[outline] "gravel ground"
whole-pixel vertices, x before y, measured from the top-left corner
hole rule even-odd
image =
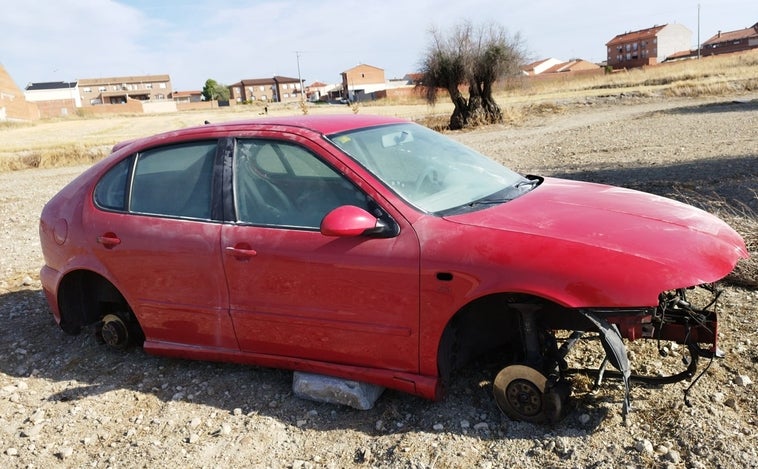
[[[758,290],[728,285],[716,309],[721,313],[720,346],[728,355],[714,363],[689,394],[693,407],[684,406],[683,393],[688,381],[660,388],[632,387],[633,411],[626,423],[621,419],[621,388],[611,381],[592,394],[588,379],[577,378],[572,407],[564,421],[549,427],[510,421],[498,412],[491,397],[491,382],[498,364],[484,359],[457,375],[445,400],[435,403],[388,390],[368,412],[303,400],[292,395],[290,371],[152,357],[139,350],[121,354],[108,351],[91,336],[68,337],[57,328],[40,292],[38,270],[42,263],[37,236],[37,218],[45,201],[85,168],[81,167],[0,173],[0,315],[4,324],[0,336],[0,467],[353,467],[584,467],[605,468],[628,467],[758,467],[758,399],[753,381],[758,379],[758,312]],[[758,102],[755,95],[734,99],[657,101],[615,97],[560,105],[554,112],[530,119],[518,127],[497,126],[451,135],[522,172],[612,183],[691,201],[736,218],[758,214]],[[631,353],[639,370],[656,372],[681,360],[681,350],[669,345],[669,357],[661,358],[653,344],[634,344]],[[584,364],[595,357],[591,343],[573,359]]]

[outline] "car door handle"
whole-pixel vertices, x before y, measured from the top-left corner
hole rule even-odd
[[[109,249],[114,247],[120,244],[121,242],[120,238],[114,233],[109,232],[97,237],[97,242],[105,247]]]
[[[249,247],[245,246],[246,247],[238,246],[233,247],[229,246],[225,248],[225,252],[229,255],[233,256],[239,260],[246,260],[257,255],[257,252]]]

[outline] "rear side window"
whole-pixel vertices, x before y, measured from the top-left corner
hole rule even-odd
[[[122,211],[126,210],[127,202],[126,197],[129,172],[134,159],[130,157],[123,160],[107,172],[98,183],[94,192],[94,200],[96,205],[102,208],[113,210]]]
[[[129,211],[148,214],[205,219],[211,218],[211,194],[213,167],[217,145],[215,141],[195,142],[149,150],[138,155],[133,175]]]

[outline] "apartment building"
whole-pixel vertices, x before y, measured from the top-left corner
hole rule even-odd
[[[78,83],[82,107],[94,106],[104,104],[121,104],[126,103],[128,99],[142,101],[157,101],[170,100],[173,92],[170,77],[166,75],[151,75],[80,79]]]
[[[615,69],[632,68],[656,64],[664,61],[668,57],[682,51],[689,51],[692,38],[692,32],[684,26],[679,24],[668,24],[617,35],[610,41],[606,43],[607,51],[607,64]]]

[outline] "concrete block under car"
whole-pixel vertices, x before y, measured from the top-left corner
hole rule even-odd
[[[298,397],[314,401],[346,405],[359,410],[370,410],[385,388],[372,384],[322,375],[299,372],[293,372],[293,391]]]

